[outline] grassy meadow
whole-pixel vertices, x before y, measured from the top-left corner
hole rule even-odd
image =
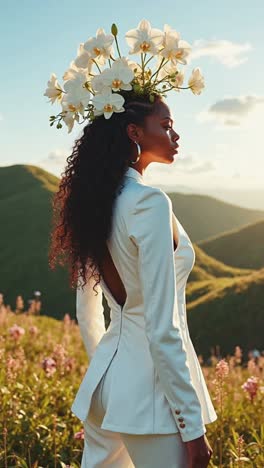
[[[89,363],[74,316],[75,312],[75,291],[70,289],[67,271],[61,268],[51,271],[48,265],[48,252],[51,223],[51,209],[52,195],[58,190],[59,179],[41,168],[31,165],[14,165],[0,168],[0,189],[1,245],[6,246],[0,252],[0,319],[0,406],[0,468],[67,468],[80,467],[83,447],[82,423],[71,413],[70,407]],[[207,426],[207,437],[214,451],[209,468],[232,468],[243,467],[264,468],[264,407],[263,403],[264,385],[263,323],[264,279],[263,246],[264,212],[240,207],[203,195],[170,193],[174,211],[192,241],[195,251],[195,265],[189,276],[186,291],[188,323],[191,337],[202,367],[218,416],[218,420]],[[110,321],[109,307],[103,297],[106,328]],[[41,289],[41,302],[32,297],[32,291]],[[255,348],[263,351],[258,358],[249,352]],[[207,215],[201,221],[201,212]]]
[[[77,324],[67,314],[62,321],[48,317],[26,313],[16,313],[2,305],[0,309],[0,324],[1,328],[0,347],[1,366],[0,371],[1,403],[0,429],[2,434],[0,452],[0,466],[4,468],[20,467],[27,468],[80,467],[83,445],[82,423],[71,413],[70,407],[87,366],[88,362]],[[264,468],[264,439],[263,402],[264,384],[263,380],[264,356],[257,358],[244,355],[243,350],[237,346],[232,355],[222,358],[212,355],[209,366],[203,366],[203,356],[199,355],[203,370],[218,416],[218,420],[207,426],[207,437],[214,451],[210,464],[211,468],[251,467]]]

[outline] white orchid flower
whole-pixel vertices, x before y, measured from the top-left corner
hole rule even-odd
[[[184,79],[184,72],[178,69],[174,66],[169,65],[169,62],[168,64],[161,68],[158,74],[158,80],[162,80],[166,78],[167,76],[166,81],[168,81],[170,85],[174,87],[176,92],[181,90],[177,88],[182,86]]]
[[[59,85],[56,75],[52,74],[44,95],[48,97],[52,103],[59,101],[64,111],[56,117],[50,116],[51,126],[57,120],[64,120],[69,132],[72,130],[75,120],[79,122],[79,116],[92,121],[94,116],[103,115],[108,120],[114,112],[124,112],[125,99],[121,91],[133,91],[139,95],[146,91],[153,99],[153,92],[161,93],[172,90],[179,92],[182,88],[185,73],[177,68],[179,63],[186,66],[192,45],[180,38],[180,34],[169,25],[165,23],[163,31],[152,27],[148,20],[142,19],[138,24],[137,28],[129,30],[124,36],[130,48],[129,54],[141,54],[141,63],[137,63],[124,56],[121,56],[117,39],[118,30],[116,25],[112,23],[111,34],[106,34],[103,28],[97,29],[95,37],[90,37],[87,41],[80,44],[77,51],[77,55],[63,75],[64,89]],[[194,68],[188,82],[188,86],[194,94],[200,94],[205,85],[203,77],[199,68]],[[115,40],[119,57],[114,58],[113,45]],[[156,68],[149,68],[149,62],[156,58]],[[100,67],[105,65],[107,59],[110,67]],[[147,52],[151,56],[145,61]],[[57,124],[57,128],[61,128],[61,124]]]
[[[57,78],[55,74],[53,73],[52,72],[50,80],[47,83],[48,86],[44,94],[43,95],[48,97],[50,99],[49,103],[50,101],[52,104],[57,100],[59,103],[61,100],[63,91],[57,80]]]
[[[106,35],[103,28],[99,28],[96,33],[96,37],[89,38],[83,45],[84,50],[88,52],[91,57],[95,59],[98,64],[103,65],[105,64],[106,59],[110,58],[111,54],[113,57],[113,47],[112,45],[115,37],[111,34]]]
[[[81,43],[79,46],[77,54],[77,56],[74,61],[74,65],[78,68],[80,68],[87,69],[88,73],[89,74],[92,70],[92,68],[94,64],[93,60],[89,52],[87,52],[84,48],[84,43]]]
[[[91,82],[91,86],[93,90],[96,94],[98,93],[102,93],[102,92],[106,87],[110,93],[111,90],[111,87],[109,86],[105,86],[105,84],[102,78],[103,72],[100,74],[96,75],[92,77]]]
[[[125,35],[128,44],[131,48],[128,54],[149,53],[153,55],[157,55],[158,53],[164,37],[164,34],[161,30],[152,28],[150,22],[146,20],[142,20],[138,25],[137,29],[132,29],[128,31]]]
[[[189,79],[188,84],[190,87],[193,94],[197,95],[201,94],[201,90],[205,87],[204,81],[204,77],[202,75],[199,67],[198,67],[194,69],[193,69],[191,77]]]
[[[66,81],[75,79],[77,73],[78,74],[80,72],[85,74],[86,76],[87,74],[87,79],[89,78],[89,74],[91,70],[91,63],[89,63],[89,66],[85,68],[80,67],[76,65],[75,60],[71,62],[69,68],[64,72],[63,76],[63,80]]]
[[[79,115],[77,112],[69,110],[66,110],[66,107],[64,106],[65,115],[62,118],[68,128],[68,133],[70,133],[72,131],[75,121],[79,122]]]
[[[76,73],[80,70],[76,65],[74,61],[73,60],[70,64],[69,68],[64,72],[63,76],[63,80],[65,81],[75,79]]]
[[[93,97],[92,101],[94,105],[94,115],[97,116],[104,114],[105,119],[109,119],[114,112],[121,112],[125,111],[123,106],[125,99],[121,95],[117,93],[113,93],[109,90],[105,88],[102,93],[98,94]]]
[[[91,94],[84,85],[88,80],[87,72],[81,69],[75,70],[72,68],[68,75],[70,78],[64,84],[64,88],[66,93],[63,97],[62,102],[72,106],[72,109],[76,108],[77,111],[81,107],[80,105],[86,106],[90,100]]]
[[[170,60],[173,65],[177,65],[177,62],[184,64],[188,64],[187,63],[186,57],[188,57],[191,51],[191,45],[185,41],[180,39],[180,35],[177,31],[172,29],[169,25],[165,24],[164,27],[164,35],[163,48],[164,49],[160,50],[160,55]]]
[[[111,68],[105,69],[101,74],[101,81],[103,86],[110,87],[114,91],[119,91],[120,89],[127,90],[133,89],[130,83],[134,77],[134,73],[129,66],[125,57],[115,60]]]

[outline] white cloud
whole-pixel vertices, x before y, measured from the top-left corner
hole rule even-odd
[[[62,148],[58,148],[54,150],[50,152],[49,152],[47,156],[43,158],[38,161],[37,162],[38,165],[43,167],[46,170],[56,174],[58,176],[60,176],[62,171],[63,171],[67,163],[66,159],[70,155],[70,151],[66,149]]]
[[[188,155],[183,158],[179,158],[177,161],[177,171],[184,172],[184,174],[191,174],[206,173],[211,172],[216,170],[216,167],[213,161],[209,160],[201,161],[196,153],[189,153]]]
[[[190,60],[202,57],[212,57],[213,59],[230,68],[238,66],[244,64],[248,59],[246,52],[252,51],[252,45],[248,42],[240,44],[236,43],[226,40],[206,40],[200,39],[193,42],[192,51],[190,55]]]
[[[59,149],[59,148],[52,151],[50,152],[47,157],[47,162],[49,162],[53,164],[64,164],[66,163],[66,159],[69,154],[65,149]]]
[[[246,95],[248,96],[228,97],[224,98],[221,100],[217,101],[213,104],[206,110],[198,114],[197,119],[201,122],[213,120],[221,124],[225,127],[240,127],[243,123],[247,126],[251,118],[255,118],[254,114],[257,109],[264,104],[264,97],[255,95]]]

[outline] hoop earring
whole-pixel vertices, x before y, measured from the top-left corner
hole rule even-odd
[[[135,145],[136,143],[138,155],[136,160],[135,161],[131,161],[132,164],[134,164],[138,162],[140,158],[141,153],[141,149],[139,144],[135,141],[134,140]]]

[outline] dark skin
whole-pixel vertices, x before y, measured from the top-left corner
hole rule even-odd
[[[135,164],[130,165],[144,176],[145,168],[152,162],[157,162],[167,164],[171,164],[174,160],[174,156],[177,152],[179,136],[173,128],[173,119],[170,109],[164,101],[160,101],[157,107],[157,112],[150,116],[146,117],[144,127],[139,126],[135,124],[129,124],[127,127],[127,134],[132,141],[137,141],[141,148],[141,153],[139,161]],[[205,434],[200,437],[189,442],[185,442],[189,457],[189,463],[187,468],[206,468],[208,465],[213,452]],[[103,277],[113,296],[120,305],[124,305],[126,298],[126,292],[123,284],[113,262],[109,252],[108,252],[105,258],[103,268]],[[176,224],[173,219],[174,243],[174,248],[176,248],[178,241],[178,234]],[[132,157],[132,161],[136,160],[138,154],[136,145],[134,145]]]

